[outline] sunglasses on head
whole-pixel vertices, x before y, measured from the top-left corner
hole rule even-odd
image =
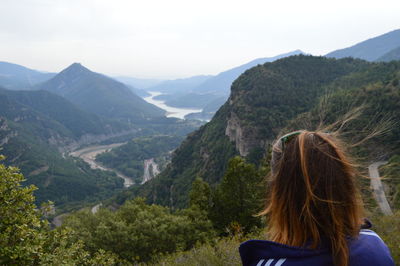
[[[283,151],[285,147],[285,143],[286,144],[296,136],[300,134],[303,131],[296,131],[289,133],[281,137],[280,140],[282,151]]]

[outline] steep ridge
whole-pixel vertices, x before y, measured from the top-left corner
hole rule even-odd
[[[331,52],[326,55],[328,57],[333,57],[339,59],[339,58],[350,57],[363,59],[369,61],[374,61],[385,55],[385,54],[398,47],[400,47],[400,30],[398,29],[370,39],[364,41],[347,48],[341,49]]]
[[[260,64],[263,64],[267,62],[271,62],[286,57],[304,53],[300,50],[296,50],[291,52],[272,57],[255,59],[247,63],[228,70],[224,71],[213,77],[211,77],[189,91],[182,95],[171,95],[174,97],[165,98],[168,105],[179,107],[191,107],[204,108],[205,110],[201,113],[188,116],[192,118],[211,119],[215,112],[219,109],[229,96],[231,86],[233,81],[239,77],[242,73],[251,68]]]
[[[177,207],[181,207],[187,204],[187,196],[192,182],[198,175],[211,184],[218,183],[226,169],[229,158],[236,154],[246,156],[250,161],[257,162],[262,158],[268,146],[287,122],[299,115],[312,109],[318,102],[319,97],[327,92],[327,86],[340,78],[355,72],[366,70],[371,64],[361,60],[349,59],[336,60],[318,57],[300,55],[287,58],[257,66],[245,72],[233,83],[229,99],[219,110],[211,121],[189,136],[175,152],[170,165],[160,174],[158,178],[149,182],[133,193],[137,195],[142,195],[147,197],[149,201]],[[330,87],[330,91],[337,89],[337,87]]]
[[[25,89],[31,89],[34,85],[44,81],[48,80],[54,76],[55,76],[55,73],[45,73],[35,70],[27,68],[23,66],[11,63],[5,62],[0,62],[0,87],[8,89],[20,90]]]
[[[124,84],[100,74],[91,71],[80,64],[75,63],[62,71],[50,80],[35,87],[39,89],[47,90],[62,96],[84,110],[104,117],[116,119],[134,124],[139,122],[143,122],[154,117],[162,117],[165,112],[157,107],[148,103],[136,95],[128,88]]]

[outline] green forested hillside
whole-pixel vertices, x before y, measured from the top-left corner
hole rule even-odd
[[[228,160],[235,155],[240,154],[248,157],[250,161],[257,162],[261,159],[267,146],[279,132],[286,122],[303,112],[310,110],[318,102],[318,97],[326,93],[324,87],[341,77],[353,72],[368,68],[370,64],[364,61],[349,59],[339,60],[308,56],[294,56],[255,67],[245,72],[233,83],[231,96],[210,122],[189,136],[176,151],[168,168],[155,180],[143,186],[137,194],[145,195],[159,203],[176,206],[185,206],[188,200],[187,196],[192,182],[197,175],[211,184],[218,183],[226,169]]]
[[[140,187],[138,192],[132,194],[145,196],[152,201],[153,199],[158,203],[169,206],[183,206],[187,203],[188,197],[188,192],[191,188],[191,184],[196,176],[203,177],[207,182],[214,183],[219,182],[219,174],[224,173],[227,167],[227,160],[237,154],[234,146],[224,134],[226,124],[223,120],[226,108],[224,105],[216,114],[213,120],[193,133],[188,136],[174,153],[171,162],[163,172],[155,179],[147,183]]]
[[[76,159],[69,158],[65,152],[83,145],[104,141],[117,141],[122,142],[136,136],[149,136],[162,133],[183,136],[197,127],[199,123],[192,121],[185,121],[163,117],[142,121],[140,126],[106,118],[82,110],[62,97],[46,91],[13,91],[0,89],[0,154],[5,155],[7,164],[19,167],[28,180],[27,183],[34,184],[40,188],[36,193],[37,201],[51,200],[55,202],[58,208],[65,203],[72,204],[78,201],[96,200],[111,196],[114,192],[122,187],[122,180],[109,172],[94,171],[85,163]]]
[[[146,184],[133,194],[146,196],[150,201],[172,206],[185,206],[188,201],[188,193],[192,181],[198,176],[211,184],[218,183],[226,169],[229,158],[237,154],[247,157],[249,161],[258,163],[263,157],[271,142],[283,128],[288,128],[298,116],[300,120],[310,111],[307,120],[319,121],[320,115],[317,111],[326,95],[330,95],[330,103],[325,106],[327,117],[324,118],[326,123],[332,122],[342,114],[355,106],[365,103],[366,107],[362,116],[355,122],[353,129],[361,131],[364,125],[383,118],[398,117],[399,111],[399,95],[398,74],[400,67],[399,63],[371,63],[350,58],[340,60],[309,56],[294,56],[256,67],[247,71],[233,83],[231,95],[227,102],[210,122],[189,136],[175,152],[171,163],[163,173],[155,180]],[[399,137],[396,126],[382,138],[363,148],[374,151],[374,155],[384,156],[398,149]],[[295,124],[296,127],[313,126],[309,123]]]
[[[50,91],[62,96],[84,110],[104,117],[111,118],[135,124],[149,119],[155,117],[163,117],[164,111],[155,106],[148,103],[134,93],[122,83],[97,73],[95,73],[77,63],[75,63],[62,71],[53,78],[46,82],[35,87],[37,88]]]
[[[0,89],[0,153],[6,156],[5,162],[10,165],[18,166],[26,177],[28,184],[34,184],[40,188],[36,193],[37,202],[52,200],[59,206],[63,204],[78,201],[99,199],[109,196],[117,189],[122,188],[122,180],[114,175],[98,171],[91,170],[89,166],[80,161],[65,157],[58,150],[79,141],[82,136],[91,135],[109,134],[127,128],[117,122],[110,123],[96,116],[82,111],[61,97],[44,91],[11,91]]]

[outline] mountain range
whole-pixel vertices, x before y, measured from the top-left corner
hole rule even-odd
[[[35,70],[19,65],[11,63],[5,62],[0,62],[0,86],[7,89],[21,90],[22,89],[31,89],[34,85],[47,80],[51,78],[57,74],[53,73],[46,73]]]
[[[331,52],[326,55],[327,57],[342,58],[347,57],[351,57],[363,59],[369,61],[385,61],[396,60],[396,58],[391,58],[390,53],[391,55],[392,51],[400,49],[400,29],[398,29],[370,39],[363,41],[352,46],[347,48],[341,49]],[[383,56],[384,60],[381,59]]]
[[[35,88],[49,91],[56,94],[60,95],[79,107],[84,110],[98,115],[104,117],[116,119],[127,122],[134,123],[141,121],[145,121],[150,118],[164,116],[165,111],[155,106],[148,103],[138,96],[133,93],[127,86],[106,76],[91,71],[78,63],[74,63],[49,80],[36,86]]]

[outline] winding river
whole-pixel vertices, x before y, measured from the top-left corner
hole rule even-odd
[[[147,92],[151,94],[152,95],[144,98],[142,98],[146,101],[151,104],[155,105],[160,108],[166,111],[167,112],[166,116],[169,117],[173,117],[177,118],[184,119],[185,116],[191,113],[198,113],[202,111],[202,109],[181,108],[172,107],[165,104],[165,101],[153,99],[157,96],[164,94],[160,92]]]
[[[78,150],[75,151],[70,153],[71,156],[78,157],[82,159],[89,164],[92,169],[98,169],[106,171],[110,171],[116,173],[116,175],[124,180],[124,187],[129,187],[134,184],[132,178],[126,176],[119,172],[114,169],[111,169],[104,166],[95,161],[96,155],[109,150],[113,148],[118,147],[126,143],[113,143],[115,144],[106,145],[102,145],[92,146]]]

